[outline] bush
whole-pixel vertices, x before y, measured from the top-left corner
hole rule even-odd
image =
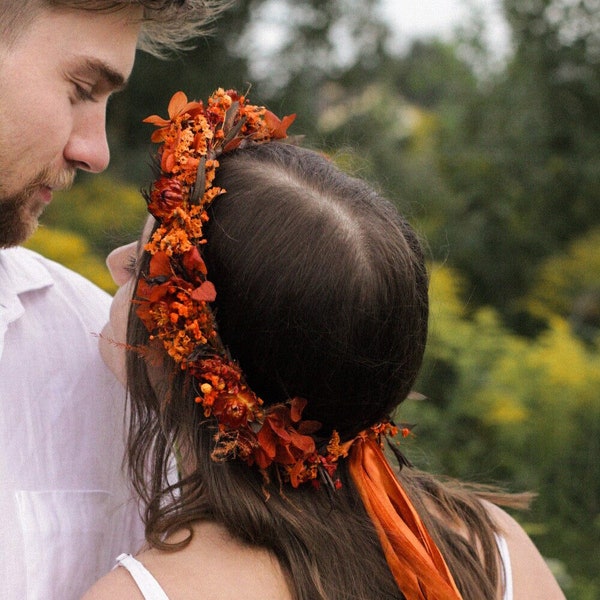
[[[548,328],[534,340],[518,337],[504,327],[493,309],[484,308],[467,318],[460,302],[461,277],[449,269],[435,266],[432,271],[432,322],[429,346],[417,390],[427,397],[422,401],[409,401],[399,411],[398,420],[416,423],[414,438],[405,447],[410,459],[423,468],[467,480],[498,484],[512,491],[533,491],[539,495],[527,515],[517,515],[544,555],[553,561],[557,569],[566,571],[561,581],[578,598],[586,598],[575,590],[600,589],[600,578],[597,567],[597,550],[600,545],[600,368],[600,355],[594,346],[587,346],[574,335],[565,319],[556,315],[548,318]]]

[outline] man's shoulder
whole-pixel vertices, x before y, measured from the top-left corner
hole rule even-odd
[[[97,297],[100,300],[107,300],[111,297],[107,293],[85,277],[63,265],[32,250],[22,247],[16,247],[2,250],[0,254],[3,263],[6,269],[12,272],[12,277],[20,282],[21,291],[28,291],[27,287],[34,289],[50,285],[54,285],[64,288],[71,289],[75,292]]]

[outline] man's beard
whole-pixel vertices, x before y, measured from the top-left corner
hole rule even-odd
[[[75,169],[66,169],[55,175],[51,169],[46,168],[35,177],[26,187],[16,194],[5,197],[0,197],[0,248],[5,248],[21,244],[34,233],[38,225],[38,219],[46,206],[45,202],[39,197],[41,187],[48,187],[54,189],[65,189],[71,186],[75,175]]]

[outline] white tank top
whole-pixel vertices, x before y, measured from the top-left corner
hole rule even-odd
[[[146,600],[169,600],[163,589],[149,571],[139,561],[128,554],[121,554],[117,559],[117,565],[125,568],[129,572]]]
[[[504,537],[496,534],[495,536],[501,559],[504,573],[504,585],[505,589],[504,593],[503,600],[513,600],[513,584],[511,563],[508,546]]]

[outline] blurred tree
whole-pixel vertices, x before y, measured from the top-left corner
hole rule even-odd
[[[600,229],[594,229],[584,236],[573,241],[563,253],[550,256],[540,267],[536,278],[525,301],[529,312],[545,317],[548,313],[560,315],[569,320],[575,333],[587,342],[592,343],[598,340],[600,335]]]
[[[441,112],[445,118],[456,111],[464,110],[464,103],[472,98],[476,94],[478,81],[471,66],[461,58],[458,51],[459,47],[456,43],[446,43],[436,39],[429,40],[417,40],[413,42],[404,56],[395,58],[387,57],[388,71],[397,90],[410,102],[424,108]]]
[[[450,247],[449,260],[466,274],[472,285],[471,298],[480,303],[493,305],[511,320],[512,325],[525,332],[536,333],[528,324],[520,322],[517,299],[525,294],[542,260],[600,222],[597,182],[600,178],[600,164],[596,155],[600,142],[600,66],[598,12],[593,10],[594,2],[561,2],[553,0],[505,0],[504,5],[513,33],[515,52],[507,70],[470,98],[457,126],[443,128],[440,137],[439,167],[456,200],[448,208],[445,232]]]
[[[284,13],[289,24],[284,42],[272,58],[265,82],[266,87],[272,90],[273,103],[291,108],[298,113],[297,129],[307,135],[310,141],[316,140],[319,147],[323,145],[318,124],[319,116],[331,103],[325,88],[338,84],[350,96],[359,96],[371,83],[382,79],[379,70],[385,55],[385,47],[390,31],[377,12],[379,0],[303,0],[286,0],[286,2],[269,3],[287,7]]]
[[[430,40],[413,42],[404,56],[381,55],[378,69],[373,73],[360,75],[356,66],[346,74],[322,86],[320,95],[321,109],[318,124],[322,144],[330,148],[350,147],[359,158],[355,162],[358,175],[371,179],[411,218],[418,221],[430,244],[434,256],[439,259],[448,253],[447,233],[452,207],[459,202],[456,192],[440,166],[440,140],[443,135],[459,135],[454,131],[464,120],[469,103],[478,93],[478,82],[470,66],[458,56],[456,44]]]

